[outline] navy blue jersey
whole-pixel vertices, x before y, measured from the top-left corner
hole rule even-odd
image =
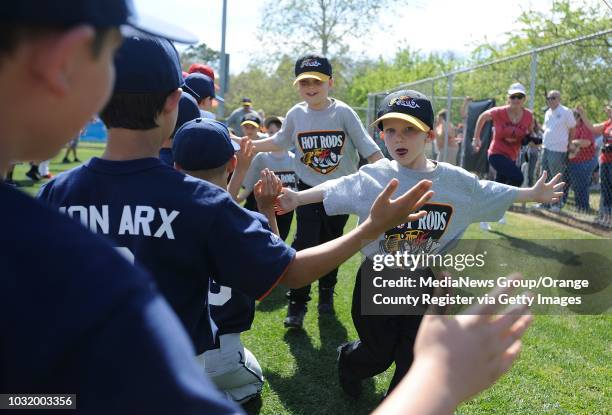
[[[153,278],[124,261],[105,241],[90,234],[69,220],[19,192],[0,183],[0,264],[0,372],[0,393],[64,393],[77,394],[77,410],[68,413],[106,414],[135,413],[168,414],[237,413],[238,409],[224,399],[202,375],[200,369],[191,357],[193,349],[186,334],[165,300],[158,294]],[[33,241],[45,249],[31,250]]]
[[[157,157],[128,161],[111,161],[94,158],[83,165],[59,175],[41,189],[39,196],[80,222],[94,232],[109,236],[118,250],[152,273],[160,289],[180,318],[194,342],[198,354],[213,347],[214,341],[207,317],[209,282],[213,276],[217,282],[242,292],[252,298],[261,298],[276,284],[295,255],[295,251],[266,229],[256,217],[236,204],[225,190],[207,182],[187,176],[164,164]]]
[[[240,333],[250,329],[254,318],[255,308],[255,301],[253,297],[250,297],[237,290],[233,290],[229,287],[221,285],[214,281],[214,277],[212,278],[209,293],[209,303],[211,316],[218,330],[219,335],[234,333]],[[262,224],[264,228],[270,230],[267,218],[261,214],[256,212],[251,212]]]
[[[170,148],[161,148],[159,152],[159,159],[166,164],[172,167],[174,167],[174,162],[172,149]]]

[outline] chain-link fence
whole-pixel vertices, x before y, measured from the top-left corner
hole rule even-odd
[[[578,106],[583,107],[590,122],[595,125],[606,121],[610,115],[609,107],[612,96],[611,70],[612,66],[612,29],[561,42],[445,74],[400,85],[389,90],[368,94],[367,126],[374,121],[380,102],[388,93],[405,89],[417,90],[427,95],[432,101],[436,114],[436,138],[427,149],[427,156],[432,159],[451,162],[478,173],[483,178],[495,179],[497,172],[487,163],[487,152],[490,142],[483,137],[483,147],[477,152],[471,147],[477,116],[489,107],[505,105],[508,99],[507,92],[510,83],[519,82],[525,86],[527,95],[525,105],[534,115],[536,136],[522,147],[516,162],[523,176],[522,186],[531,186],[540,176],[545,166],[549,172],[560,170],[567,185],[562,203],[550,206],[539,206],[534,203],[514,207],[535,214],[553,218],[608,235],[612,227],[611,209],[612,205],[612,164],[605,162],[606,142],[600,131],[593,132],[579,123],[576,128],[567,130],[550,128],[556,121],[559,111],[546,117],[549,110],[547,98],[555,90],[560,92],[562,105],[572,110]],[[551,139],[563,142],[563,150],[553,154],[549,144]],[[386,151],[375,127],[370,127],[370,132],[382,149]],[[539,140],[546,129],[550,130],[544,144],[545,150]],[[486,125],[483,134],[491,130],[491,125]],[[556,157],[553,164],[551,154]]]

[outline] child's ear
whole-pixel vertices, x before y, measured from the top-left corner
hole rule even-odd
[[[179,101],[181,96],[181,92],[182,92],[180,88],[178,88],[170,94],[166,99],[162,112],[166,113],[170,113],[176,109],[177,109]]]
[[[94,28],[88,25],[79,25],[65,32],[37,41],[31,52],[31,61],[29,66],[37,80],[42,82],[54,95],[64,96],[70,88],[73,77],[79,76],[83,69],[83,59],[94,59],[91,47],[95,34]]]
[[[182,172],[182,169],[180,165],[175,162],[174,163],[174,167],[177,171]]]
[[[328,81],[328,84],[329,88],[333,88],[334,82],[334,78],[330,78]]]
[[[426,134],[427,134],[427,140],[430,141],[434,139],[435,138],[435,134],[434,130],[430,129]]]
[[[228,174],[229,174],[233,173],[236,168],[237,164],[237,156],[234,154],[227,164],[227,168],[226,170]]]

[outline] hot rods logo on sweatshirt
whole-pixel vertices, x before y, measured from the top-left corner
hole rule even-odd
[[[427,212],[427,215],[416,221],[405,223],[398,226],[385,232],[384,239],[379,242],[379,250],[381,254],[392,254],[396,252],[406,252],[410,254],[426,253],[424,254],[434,253],[439,245],[439,241],[446,232],[453,213],[453,207],[447,204],[429,203],[424,205],[421,209]]]
[[[343,156],[342,151],[346,138],[344,131],[311,131],[298,133],[298,143],[303,154],[300,159],[302,163],[321,174],[328,174],[334,171],[338,166]]]

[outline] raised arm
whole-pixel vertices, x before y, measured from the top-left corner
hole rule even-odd
[[[478,118],[476,123],[474,135],[472,145],[475,152],[480,151],[481,145],[481,138],[480,138],[483,126],[487,121],[491,121],[492,117],[491,113],[493,109],[489,109],[481,114]]]
[[[381,193],[374,203],[366,220],[353,230],[338,238],[318,246],[299,251],[287,269],[280,282],[290,288],[299,288],[311,283],[346,261],[361,248],[377,238],[386,231],[402,223],[413,221],[425,216],[427,212],[418,210],[432,197],[433,192],[429,190],[432,185],[431,181],[423,180],[407,192],[392,201],[390,198],[397,188],[399,182],[394,178]]]
[[[275,211],[275,201],[282,188],[282,184],[280,180],[273,172],[266,168],[260,172],[260,180],[255,185],[253,189],[254,195],[257,202],[258,209],[268,220],[271,230],[278,236],[280,236]]]
[[[604,125],[605,123],[594,124],[589,120],[587,115],[586,112],[583,107],[579,105],[579,106],[576,107],[576,111],[579,113],[582,120],[586,127],[596,136],[603,134],[605,128]]]
[[[239,201],[238,195],[246,174],[250,166],[255,153],[253,150],[253,142],[249,139],[245,137],[240,142],[240,149],[237,153],[237,165],[228,184],[227,189],[228,192],[234,200]]]

